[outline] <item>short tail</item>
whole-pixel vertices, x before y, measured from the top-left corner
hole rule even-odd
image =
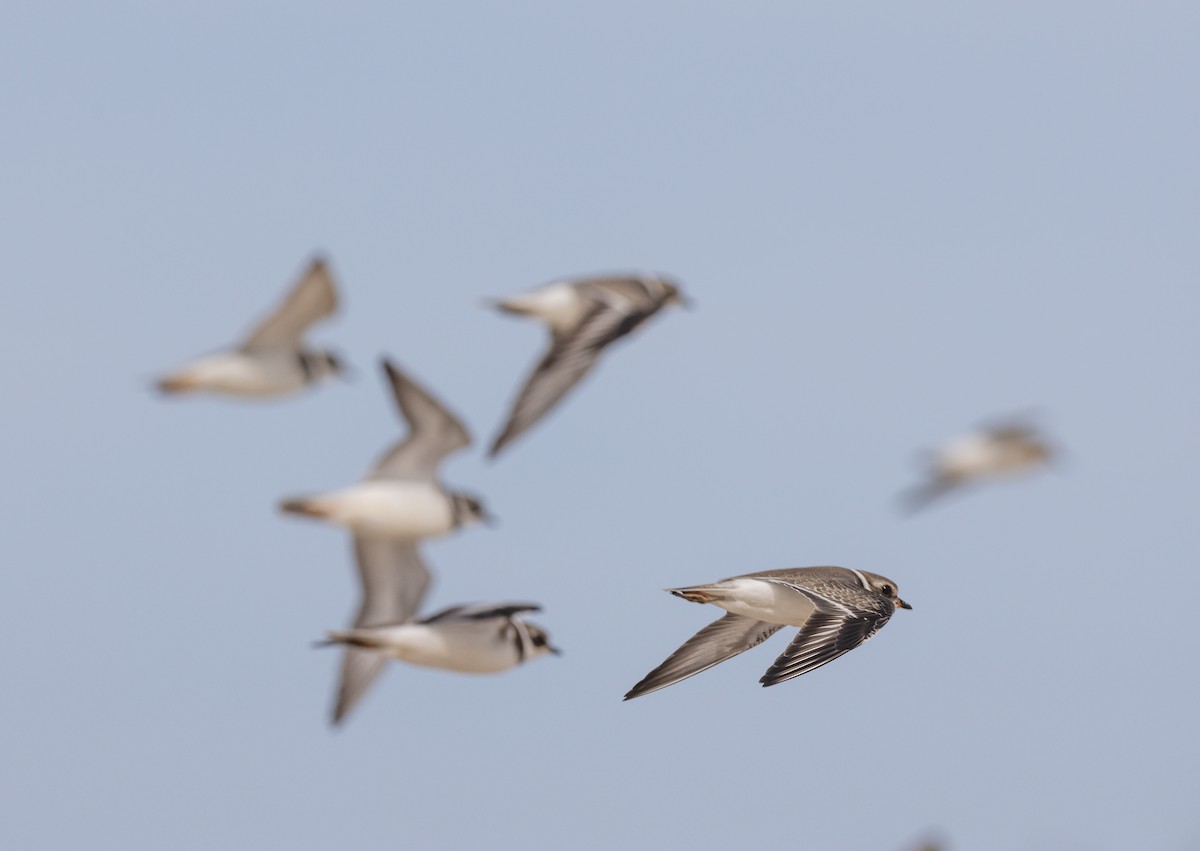
[[[314,647],[326,647],[336,645],[343,645],[371,649],[376,649],[381,646],[380,642],[369,637],[363,633],[355,630],[349,631],[330,631],[326,633],[326,639],[314,643]]]
[[[709,585],[696,586],[666,589],[669,593],[691,602],[703,604],[712,602],[717,596],[715,586]]]
[[[155,384],[156,389],[161,393],[165,395],[173,395],[190,391],[194,389],[194,382],[185,376],[179,375],[172,375],[158,380]]]
[[[294,498],[286,499],[281,502],[279,507],[282,512],[315,517],[325,517],[326,511],[313,498],[307,497]]]
[[[485,298],[484,301],[485,306],[503,313],[515,315],[528,316],[533,315],[533,311],[522,301],[520,297],[511,297],[509,298]]]

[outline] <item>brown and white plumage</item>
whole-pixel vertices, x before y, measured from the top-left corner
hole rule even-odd
[[[365,479],[351,486],[323,494],[285,499],[280,506],[284,512],[313,517],[346,526],[354,533],[355,558],[361,584],[361,602],[352,627],[365,628],[408,622],[417,615],[432,580],[417,548],[422,539],[443,535],[468,523],[488,519],[481,502],[470,494],[449,491],[439,480],[439,468],[446,457],[470,445],[470,435],[461,421],[416,381],[385,358],[380,361],[394,399],[410,430],[373,464]],[[378,655],[350,647],[345,652],[333,715],[334,724],[341,722],[383,669]]]
[[[525,619],[524,614],[540,611],[540,605],[528,603],[457,605],[421,619],[373,627],[330,632],[328,636],[331,642],[350,646],[374,657],[381,663],[390,658],[421,666],[474,674],[500,673],[544,654],[560,652],[550,642],[546,631]]]
[[[668,589],[671,593],[689,601],[716,605],[729,613],[693,636],[624,695],[627,701],[686,679],[759,644],[786,625],[801,627],[791,643],[759,681],[765,686],[775,685],[816,669],[862,644],[886,623],[896,608],[912,608],[899,598],[895,583],[877,574],[838,567],[811,567],[756,572],[705,585]]]
[[[444,534],[468,521],[487,519],[480,501],[468,494],[448,491],[437,478],[440,465],[447,456],[468,446],[471,438],[459,419],[412,379],[385,358],[381,362],[394,399],[409,427],[408,434],[383,454],[360,483],[319,495],[284,499],[280,506],[283,512],[314,517],[346,526],[359,535],[411,541]]]
[[[327,263],[319,257],[313,260],[281,303],[253,329],[243,342],[233,349],[200,358],[158,381],[159,390],[169,394],[204,391],[244,397],[272,397],[294,392],[328,375],[340,373],[344,367],[334,353],[305,346],[302,336],[312,324],[333,314],[338,309],[338,297]]]
[[[649,693],[700,673],[761,643],[782,628],[782,624],[772,624],[731,613],[727,614],[700,630],[632,689],[624,698],[629,699]]]
[[[915,511],[946,494],[973,483],[1012,477],[1032,472],[1048,464],[1055,453],[1052,446],[1033,424],[1019,419],[1007,419],[987,423],[977,431],[957,438],[929,456],[927,479],[901,495],[903,506],[907,511]]]
[[[410,428],[406,437],[387,450],[375,464],[368,475],[369,479],[411,479],[434,482],[442,460],[451,454],[470,445],[471,439],[467,430],[460,420],[426,390],[384,358],[381,363],[398,407]]]
[[[530,293],[499,301],[496,306],[502,311],[535,317],[545,323],[551,331],[551,346],[522,386],[505,424],[488,452],[493,457],[538,421],[566,395],[594,366],[603,350],[613,342],[628,334],[668,304],[684,304],[684,299],[676,283],[659,274],[584,278],[554,283]]]
[[[415,541],[357,536],[354,540],[355,559],[361,587],[360,605],[353,621],[353,628],[369,628],[408,622],[416,617],[431,585],[431,576],[420,555]],[[332,720],[334,724],[340,723],[380,674],[386,660],[376,652],[347,647],[343,654]]]
[[[316,257],[310,263],[305,272],[275,310],[261,321],[244,340],[240,348],[245,351],[282,346],[297,346],[306,330],[314,323],[335,313],[338,308],[338,297],[327,262],[321,257]]]

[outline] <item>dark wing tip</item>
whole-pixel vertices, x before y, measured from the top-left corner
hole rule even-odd
[[[491,459],[495,459],[511,440],[511,434],[506,430],[496,437],[487,452],[487,457]]]
[[[645,676],[630,689],[623,697],[623,701],[627,701],[661,689],[670,684],[662,682],[661,670],[666,663],[665,660],[663,664],[657,667]]]
[[[348,708],[342,705],[340,700],[334,707],[331,712],[329,722],[330,726],[335,729],[340,728],[348,712]]]
[[[487,617],[511,617],[516,615],[542,611],[542,605],[535,603],[510,603],[496,606],[492,609],[481,612],[478,617],[482,618]]]
[[[778,663],[776,663],[758,680],[764,688],[780,684],[795,678],[805,673],[809,673],[811,670],[804,670],[799,674],[789,673],[784,669],[776,670]],[[832,659],[826,661],[832,661]]]
[[[670,656],[663,664],[653,670],[631,688],[623,698],[623,702],[628,700],[656,692],[690,677],[691,674],[673,679],[663,677],[660,669],[670,661]]]
[[[350,694],[344,683],[339,683],[334,704],[331,709],[329,722],[331,727],[338,728],[344,723],[357,701],[355,696]]]
[[[899,511],[906,515],[912,515],[923,510],[950,491],[954,485],[943,480],[934,478],[905,490],[898,495],[897,500]]]
[[[643,687],[645,682],[645,679],[637,684],[632,688],[623,696],[622,701],[627,701],[649,692],[650,690]]]
[[[404,411],[402,395],[412,383],[396,363],[386,355],[380,355],[380,363],[388,383],[388,387],[396,405],[400,406],[405,421],[411,423]]]
[[[346,688],[339,688],[336,700],[330,714],[330,727],[339,728],[346,720],[364,692],[360,691],[356,694],[349,693]]]

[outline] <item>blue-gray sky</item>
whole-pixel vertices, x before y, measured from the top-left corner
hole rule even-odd
[[[32,849],[744,847],[899,849],[933,830],[969,851],[1200,849],[1196,667],[1198,400],[1199,12],[1187,3],[541,3],[501,4],[12,4],[0,14],[0,228],[7,237],[0,369],[5,569],[1,572],[0,845]],[[464,415],[483,444],[544,342],[539,328],[490,314],[479,302],[571,273],[633,268],[666,270],[684,281],[699,309],[663,316],[613,353],[580,391],[495,465],[462,455],[445,469],[450,483],[483,493],[502,521],[427,546],[438,579],[430,604],[531,598],[564,654],[491,679],[394,666],[342,731],[325,726],[337,655],[309,643],[345,621],[355,601],[348,541],[337,530],[277,516],[280,495],[350,483],[400,430],[374,364],[387,351]],[[913,605],[865,647],[808,676],[766,691],[755,682],[787,641],[782,637],[684,683],[624,705],[620,695],[717,612],[671,598],[659,589],[761,569],[829,562],[887,574]],[[156,399],[147,389],[154,374],[233,340],[276,300],[314,249],[330,252],[346,311],[314,335],[345,351],[359,377],[279,405]],[[896,513],[894,496],[917,476],[914,454],[990,415],[1035,406],[1070,453],[1060,467],[1034,479],[962,495],[909,520]]]

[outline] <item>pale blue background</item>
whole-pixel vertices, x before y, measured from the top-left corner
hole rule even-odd
[[[5,235],[0,608],[0,846],[25,849],[739,848],[904,849],[931,832],[968,851],[1200,849],[1197,657],[1198,270],[1200,14],[1192,3],[853,3],[177,4],[7,4],[0,16],[0,231]],[[496,465],[462,455],[446,467],[450,483],[482,492],[503,521],[426,547],[439,578],[430,604],[532,598],[564,654],[492,679],[394,667],[341,732],[325,726],[337,656],[308,646],[354,606],[348,543],[338,531],[277,516],[278,497],[351,482],[399,431],[374,361],[388,351],[460,411],[483,443],[542,345],[540,329],[490,314],[479,301],[576,272],[646,267],[678,275],[699,309],[667,314],[613,352],[584,389]],[[785,644],[783,637],[690,681],[624,705],[622,693],[718,611],[685,605],[659,589],[760,569],[828,562],[890,575],[913,605],[864,648],[809,676],[766,691],[755,682]],[[154,374],[233,340],[273,303],[316,248],[330,252],[347,310],[316,333],[359,367],[357,380],[273,406],[157,398],[147,390]],[[1070,455],[1039,478],[962,495],[909,520],[895,512],[895,494],[916,479],[914,453],[995,414],[1035,406]]]

